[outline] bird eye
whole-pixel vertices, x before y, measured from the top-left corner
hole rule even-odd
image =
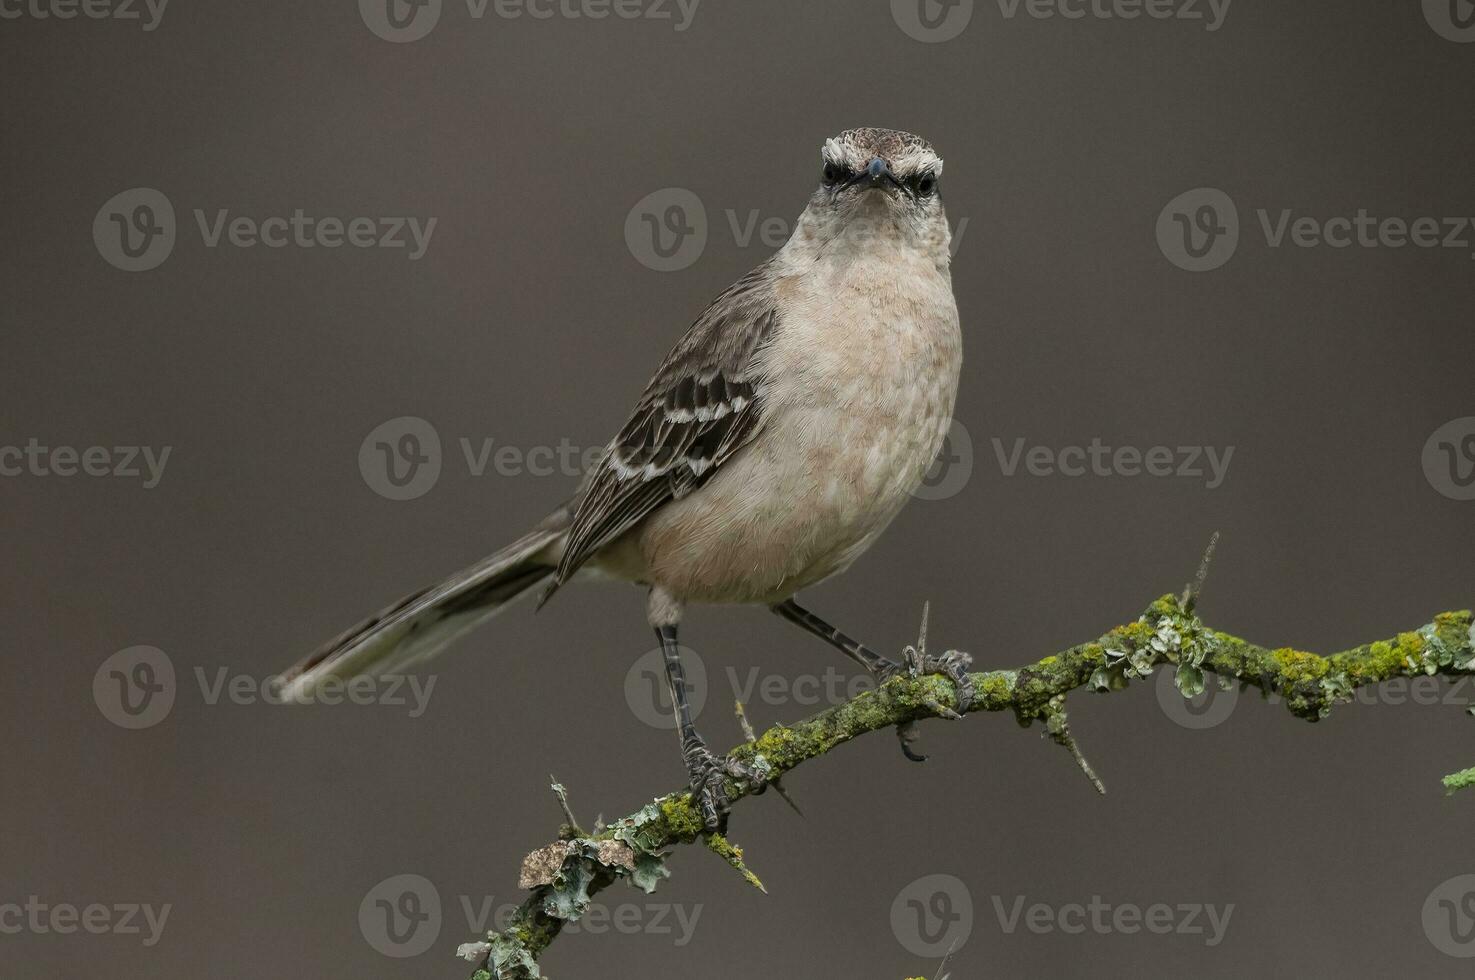
[[[844,171],[838,164],[832,163],[826,163],[822,175],[823,182],[827,185],[833,185],[839,182],[844,175]]]
[[[933,175],[929,173],[923,175],[916,184],[916,189],[918,194],[923,197],[931,196],[936,190],[937,184],[937,178]]]

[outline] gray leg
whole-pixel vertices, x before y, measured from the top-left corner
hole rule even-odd
[[[769,607],[776,614],[824,640],[858,662],[879,680],[883,680],[895,673],[900,665],[876,653],[797,604],[791,597],[784,602]]]
[[[692,799],[702,814],[707,830],[721,830],[725,825],[731,801],[727,786],[729,777],[737,782],[752,781],[752,774],[733,760],[715,756],[695,728],[689,701],[687,684],[679,654],[678,627],[681,611],[681,604],[659,587],[651,590],[648,605],[648,614],[661,647],[680,738],[682,757],[689,776]]]

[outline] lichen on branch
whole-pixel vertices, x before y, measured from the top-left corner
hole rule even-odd
[[[1327,715],[1334,705],[1351,700],[1356,690],[1395,678],[1425,675],[1458,676],[1475,672],[1475,628],[1470,611],[1443,612],[1423,627],[1325,657],[1287,647],[1269,649],[1207,626],[1196,616],[1193,593],[1160,597],[1141,616],[1093,640],[1016,669],[973,673],[976,695],[971,705],[960,707],[952,681],[940,675],[900,676],[792,726],[777,725],[734,749],[730,755],[773,780],[796,767],[866,733],[966,711],[1012,711],[1022,726],[1043,720],[1054,740],[1070,749],[1085,772],[1101,788],[1070,735],[1063,704],[1067,694],[1082,689],[1103,692],[1117,690],[1163,666],[1170,667],[1185,698],[1202,693],[1210,673],[1222,684],[1242,683],[1283,700],[1293,715],[1313,722]],[[478,967],[472,980],[532,980],[542,977],[536,962],[566,924],[584,915],[594,894],[622,879],[649,893],[670,873],[664,862],[671,847],[702,840],[754,884],[758,880],[743,862],[742,850],[724,837],[710,837],[687,790],[661,796],[634,813],[587,834],[572,824],[565,825],[558,841],[531,854],[525,862],[522,883],[533,890],[504,930],[460,949]],[[1474,767],[1443,778],[1450,791],[1475,784]],[[733,802],[754,794],[759,788],[731,783],[727,789]]]

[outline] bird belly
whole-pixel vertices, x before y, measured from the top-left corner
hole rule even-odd
[[[849,318],[844,338],[822,336],[835,325],[788,321],[770,352],[769,377],[781,379],[766,388],[763,430],[697,490],[652,514],[633,536],[647,579],[686,601],[773,603],[846,568],[873,543],[908,500],[940,450],[950,423],[960,361],[956,317],[949,290],[937,316],[873,322],[862,315]]]

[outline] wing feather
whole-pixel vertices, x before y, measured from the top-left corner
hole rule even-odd
[[[761,430],[763,419],[762,380],[756,357],[778,324],[768,267],[761,266],[729,288],[711,304],[662,363],[619,435],[610,443],[575,510],[567,543],[550,591],[568,580],[593,553],[629,530],[662,505],[692,492]]]

